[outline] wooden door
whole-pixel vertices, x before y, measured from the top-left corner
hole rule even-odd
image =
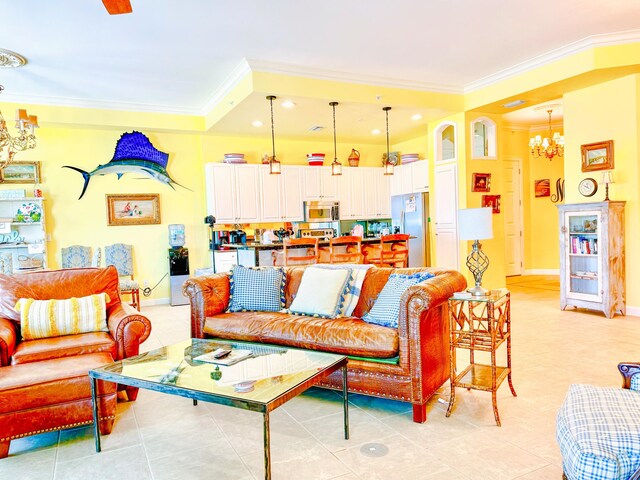
[[[505,232],[505,270],[507,276],[521,275],[523,272],[523,249],[522,201],[521,163],[520,159],[510,158],[512,159],[505,159],[504,165],[503,206],[504,210]]]

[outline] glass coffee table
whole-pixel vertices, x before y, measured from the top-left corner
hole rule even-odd
[[[101,450],[96,396],[98,380],[109,381],[150,390],[191,398],[195,406],[199,400],[263,413],[265,479],[271,479],[269,413],[337,370],[342,368],[343,382],[344,439],[349,439],[347,365],[347,357],[342,355],[255,343],[210,339],[191,339],[112,363],[89,371],[92,391],[95,444],[97,453]],[[214,351],[219,348],[229,348],[233,350],[229,357],[218,361],[228,361],[241,350],[250,351],[252,355],[231,365],[224,365],[195,360],[195,358]]]

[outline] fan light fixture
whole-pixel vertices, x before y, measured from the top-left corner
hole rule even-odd
[[[386,147],[387,145],[386,159],[384,167],[384,175],[394,175],[394,166],[390,160],[389,137],[389,112],[392,108],[387,106],[388,107],[383,107],[383,111],[385,111],[386,119]]]
[[[280,162],[276,159],[275,148],[274,118],[273,113],[273,101],[277,98],[271,94],[265,98],[270,102],[271,123],[272,143],[272,155],[269,161],[270,170],[270,174],[281,174],[281,166]]]
[[[333,110],[333,129],[334,151],[334,160],[331,166],[331,171],[333,176],[337,176],[342,175],[342,164],[338,161],[337,156],[336,130],[336,117],[335,115],[336,107],[339,103],[334,101],[329,103]]]

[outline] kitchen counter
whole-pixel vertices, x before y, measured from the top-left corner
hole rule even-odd
[[[230,249],[246,249],[269,250],[283,249],[283,242],[279,242],[268,244],[253,242],[248,242],[245,244],[226,244],[222,247]],[[371,244],[380,242],[380,237],[371,237],[362,239],[362,244]],[[328,247],[331,243],[327,240],[319,240],[319,246],[324,246]]]

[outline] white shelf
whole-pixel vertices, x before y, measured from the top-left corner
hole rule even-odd
[[[27,197],[23,198],[9,198],[11,199],[4,198],[0,198],[0,202],[37,202],[42,201],[45,199],[42,197]]]
[[[21,243],[19,244],[0,244],[0,249],[22,248],[26,248],[33,245],[41,245],[43,244],[33,243]]]
[[[569,256],[582,257],[598,257],[598,254],[587,254],[573,253],[569,253]]]

